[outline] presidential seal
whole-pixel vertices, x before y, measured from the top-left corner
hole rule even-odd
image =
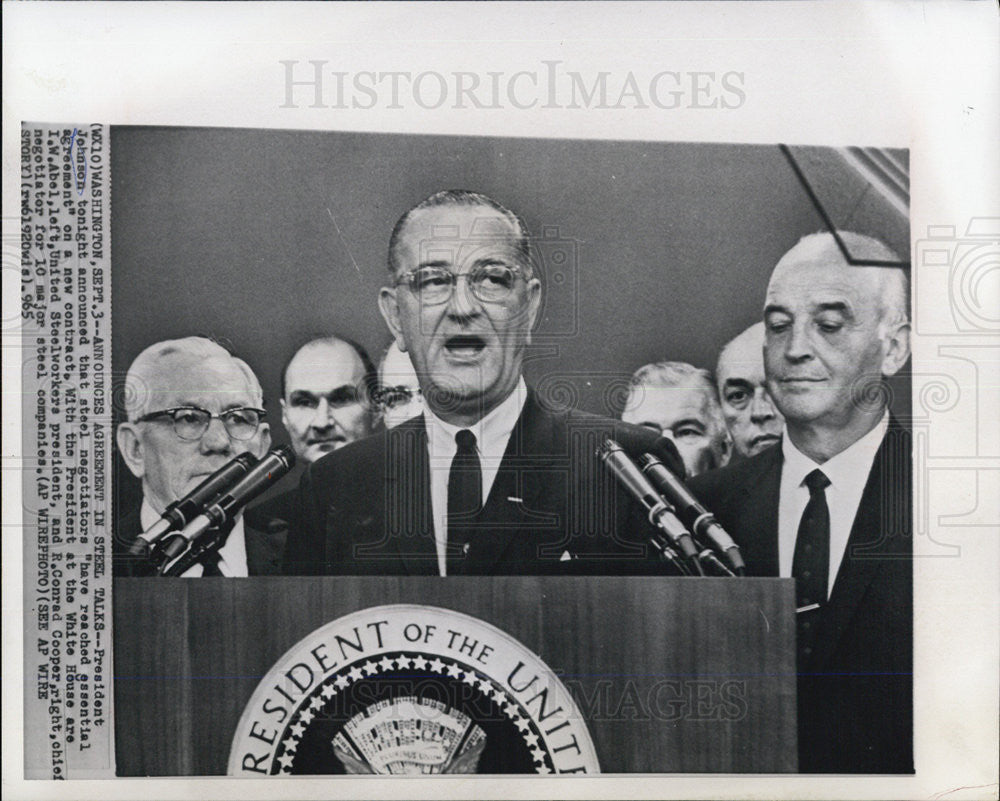
[[[598,762],[584,719],[566,687],[542,660],[518,641],[482,620],[445,608],[415,605],[394,605],[368,608],[330,622],[294,645],[262,679],[245,708],[233,740],[229,763],[229,775],[251,777],[297,774],[397,774],[510,773],[576,774],[600,772]]]

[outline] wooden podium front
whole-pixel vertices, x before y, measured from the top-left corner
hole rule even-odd
[[[343,577],[311,578],[259,577],[248,579],[116,579],[114,583],[115,731],[117,774],[121,776],[225,775],[231,742],[245,705],[266,672],[299,640],[330,621],[368,607],[405,603],[452,609],[494,625],[533,651],[562,679],[586,719],[603,773],[719,772],[795,772],[796,761],[794,585],[790,579],[496,577]]]

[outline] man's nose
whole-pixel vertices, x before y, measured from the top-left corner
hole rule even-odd
[[[329,426],[336,422],[334,414],[334,408],[325,397],[319,399],[318,403],[311,422],[311,426],[318,428],[324,428]]]
[[[466,318],[474,316],[480,311],[480,302],[472,292],[468,274],[462,274],[457,277],[448,305],[448,312],[450,316],[458,318]]]
[[[785,356],[788,360],[797,362],[812,357],[812,348],[806,324],[795,323],[790,326],[789,332],[784,348]]]
[[[769,396],[764,387],[757,387],[754,393],[751,403],[751,420],[757,422],[762,422],[775,417],[775,410]]]
[[[221,453],[228,454],[233,450],[232,441],[221,419],[215,418],[210,420],[208,427],[199,442],[200,449],[204,453]]]

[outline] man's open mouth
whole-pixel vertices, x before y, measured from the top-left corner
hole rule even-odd
[[[446,350],[450,355],[462,358],[469,358],[477,356],[486,346],[486,340],[478,335],[468,334],[448,337],[445,341],[444,345]]]

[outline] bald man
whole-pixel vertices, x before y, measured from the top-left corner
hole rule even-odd
[[[169,504],[185,495],[213,472],[244,451],[260,459],[270,446],[270,430],[265,421],[261,385],[248,365],[211,340],[199,336],[159,342],[143,350],[132,363],[126,377],[126,421],[117,426],[116,442],[127,467],[142,483],[143,498],[140,507],[123,516],[115,526],[114,575],[151,575],[150,568],[142,559],[128,557],[127,550],[141,532],[154,525]],[[245,524],[241,516],[218,553],[191,567],[183,577],[199,577],[203,575],[246,576],[279,572],[283,542]]]
[[[736,454],[741,457],[754,456],[779,442],[785,419],[774,405],[766,386],[763,360],[764,326],[763,322],[752,325],[724,346],[719,356],[715,376],[721,409]]]
[[[283,422],[299,461],[306,466],[322,456],[371,433],[373,418],[368,386],[374,378],[374,367],[366,351],[359,345],[337,336],[328,336],[309,341],[296,351],[288,363],[283,374],[281,406]]]
[[[366,349],[345,337],[330,335],[310,340],[296,350],[287,363],[282,375],[281,396],[282,421],[297,457],[296,469],[248,509],[246,515],[250,523],[277,538],[287,538],[294,517],[295,488],[305,468],[327,454],[370,434],[375,423],[370,389],[375,379],[375,369]]]
[[[911,436],[888,412],[883,380],[899,371],[909,358],[908,279],[895,254],[877,239],[845,231],[839,237],[854,263],[849,263],[830,232],[806,236],[777,263],[768,285],[764,310],[764,365],[767,387],[787,426],[781,443],[743,461],[693,479],[690,486],[742,548],[749,575],[795,578],[799,770],[803,772],[912,773],[912,615]]]

